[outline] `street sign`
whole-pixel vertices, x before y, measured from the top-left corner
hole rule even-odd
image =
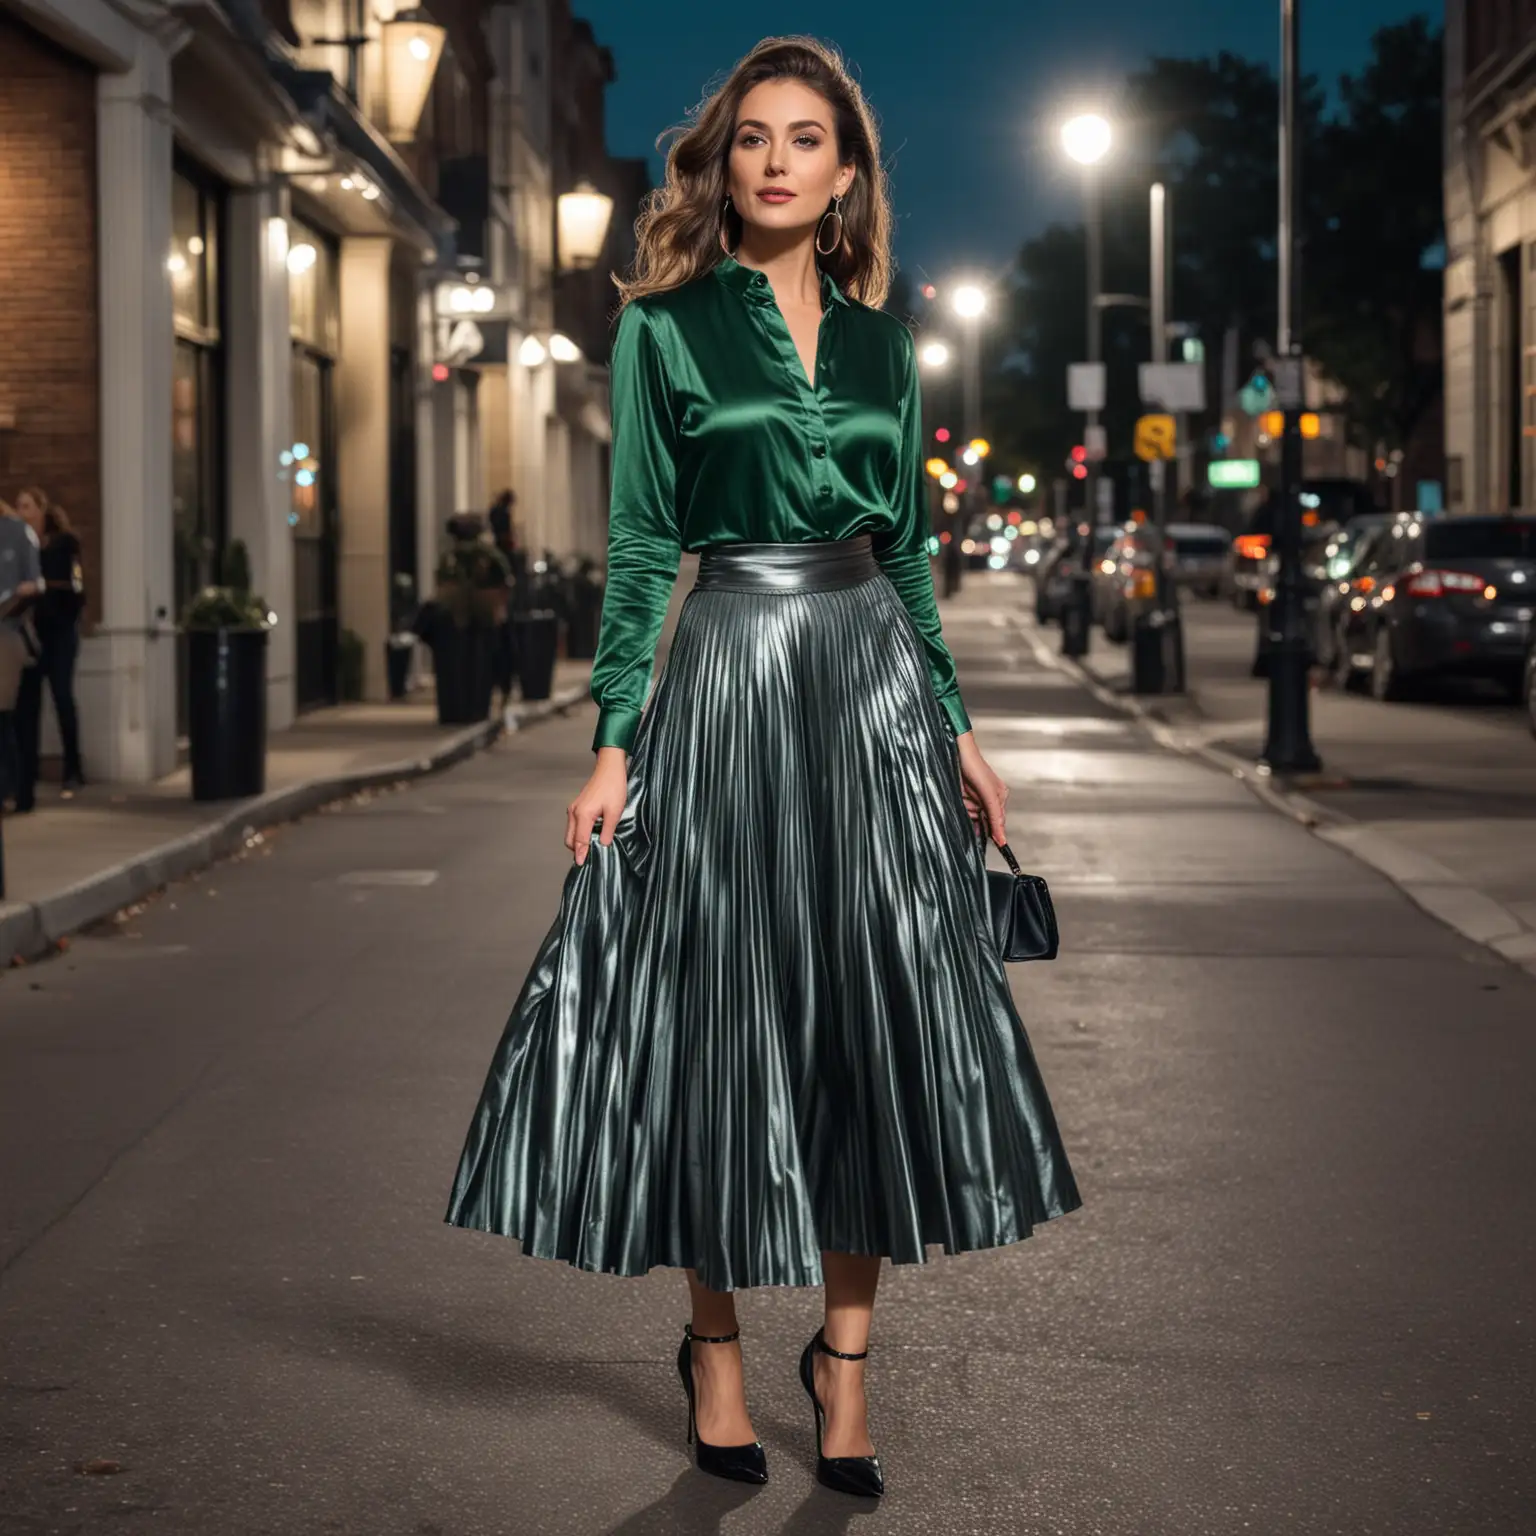
[[[1107,431],[1104,425],[1095,425],[1085,426],[1084,439],[1085,458],[1087,462],[1102,462],[1107,456]]]
[[[1134,438],[1134,451],[1138,457],[1146,461],[1174,457],[1176,450],[1176,428],[1174,418],[1166,413],[1140,416],[1136,424]]]
[[[1204,369],[1197,362],[1176,363],[1143,363],[1139,365],[1139,387],[1141,399],[1147,406],[1170,412],[1196,412],[1205,410]]]
[[[1277,403],[1282,410],[1298,410],[1304,407],[1304,379],[1303,360],[1298,356],[1278,357],[1271,360],[1270,371]]]
[[[1069,409],[1076,411],[1103,411],[1105,404],[1105,365],[1101,363],[1075,363],[1068,366],[1068,379],[1067,383]]]
[[[1213,460],[1208,467],[1208,483],[1212,488],[1225,489],[1250,489],[1258,487],[1261,482],[1261,470],[1259,461],[1251,459],[1232,459],[1228,460]]]
[[[1258,417],[1271,407],[1274,401],[1274,387],[1267,375],[1262,372],[1256,372],[1238,393],[1238,402],[1243,411],[1250,417]]]

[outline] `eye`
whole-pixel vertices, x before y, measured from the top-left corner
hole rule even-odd
[[[818,148],[821,142],[817,136],[813,134],[803,134],[796,137],[795,142],[798,144],[804,144],[811,148]]]

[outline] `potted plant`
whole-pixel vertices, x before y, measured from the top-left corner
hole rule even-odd
[[[449,519],[451,543],[438,564],[434,595],[417,616],[416,632],[432,649],[439,724],[471,724],[484,720],[489,713],[493,689],[495,633],[506,612],[510,568],[503,554],[485,537],[482,518],[471,512]]]
[[[252,593],[249,559],[244,543],[232,540],[225,551],[220,584],[204,588],[188,603],[180,621],[188,643],[188,715],[193,799],[201,801],[253,796],[264,790],[266,746],[266,658],[268,631],[272,621],[266,602]]]

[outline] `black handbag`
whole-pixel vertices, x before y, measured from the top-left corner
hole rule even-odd
[[[986,870],[987,891],[993,932],[1002,958],[1006,961],[1053,959],[1058,955],[1059,936],[1056,918],[1047,884],[1043,877],[1024,874],[1007,844],[996,845],[1009,866],[1009,872]],[[985,843],[992,840],[982,833]]]

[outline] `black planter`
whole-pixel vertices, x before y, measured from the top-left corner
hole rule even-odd
[[[514,616],[512,623],[516,640],[518,674],[521,697],[525,700],[544,700],[550,698],[558,636],[558,616],[553,610],[535,609]]]
[[[388,697],[393,701],[406,697],[413,648],[409,646],[400,646],[385,642]]]
[[[264,791],[266,746],[266,671],[267,631],[259,629],[188,630],[188,716],[192,794],[196,802],[256,796]]]
[[[494,629],[474,624],[461,629],[450,623],[444,623],[433,629],[432,642],[438,718],[439,724],[474,724],[486,719],[490,709],[494,675]]]
[[[600,625],[600,619],[603,590],[594,583],[576,584],[571,600],[567,625],[566,648],[569,659],[591,659],[595,657]]]

